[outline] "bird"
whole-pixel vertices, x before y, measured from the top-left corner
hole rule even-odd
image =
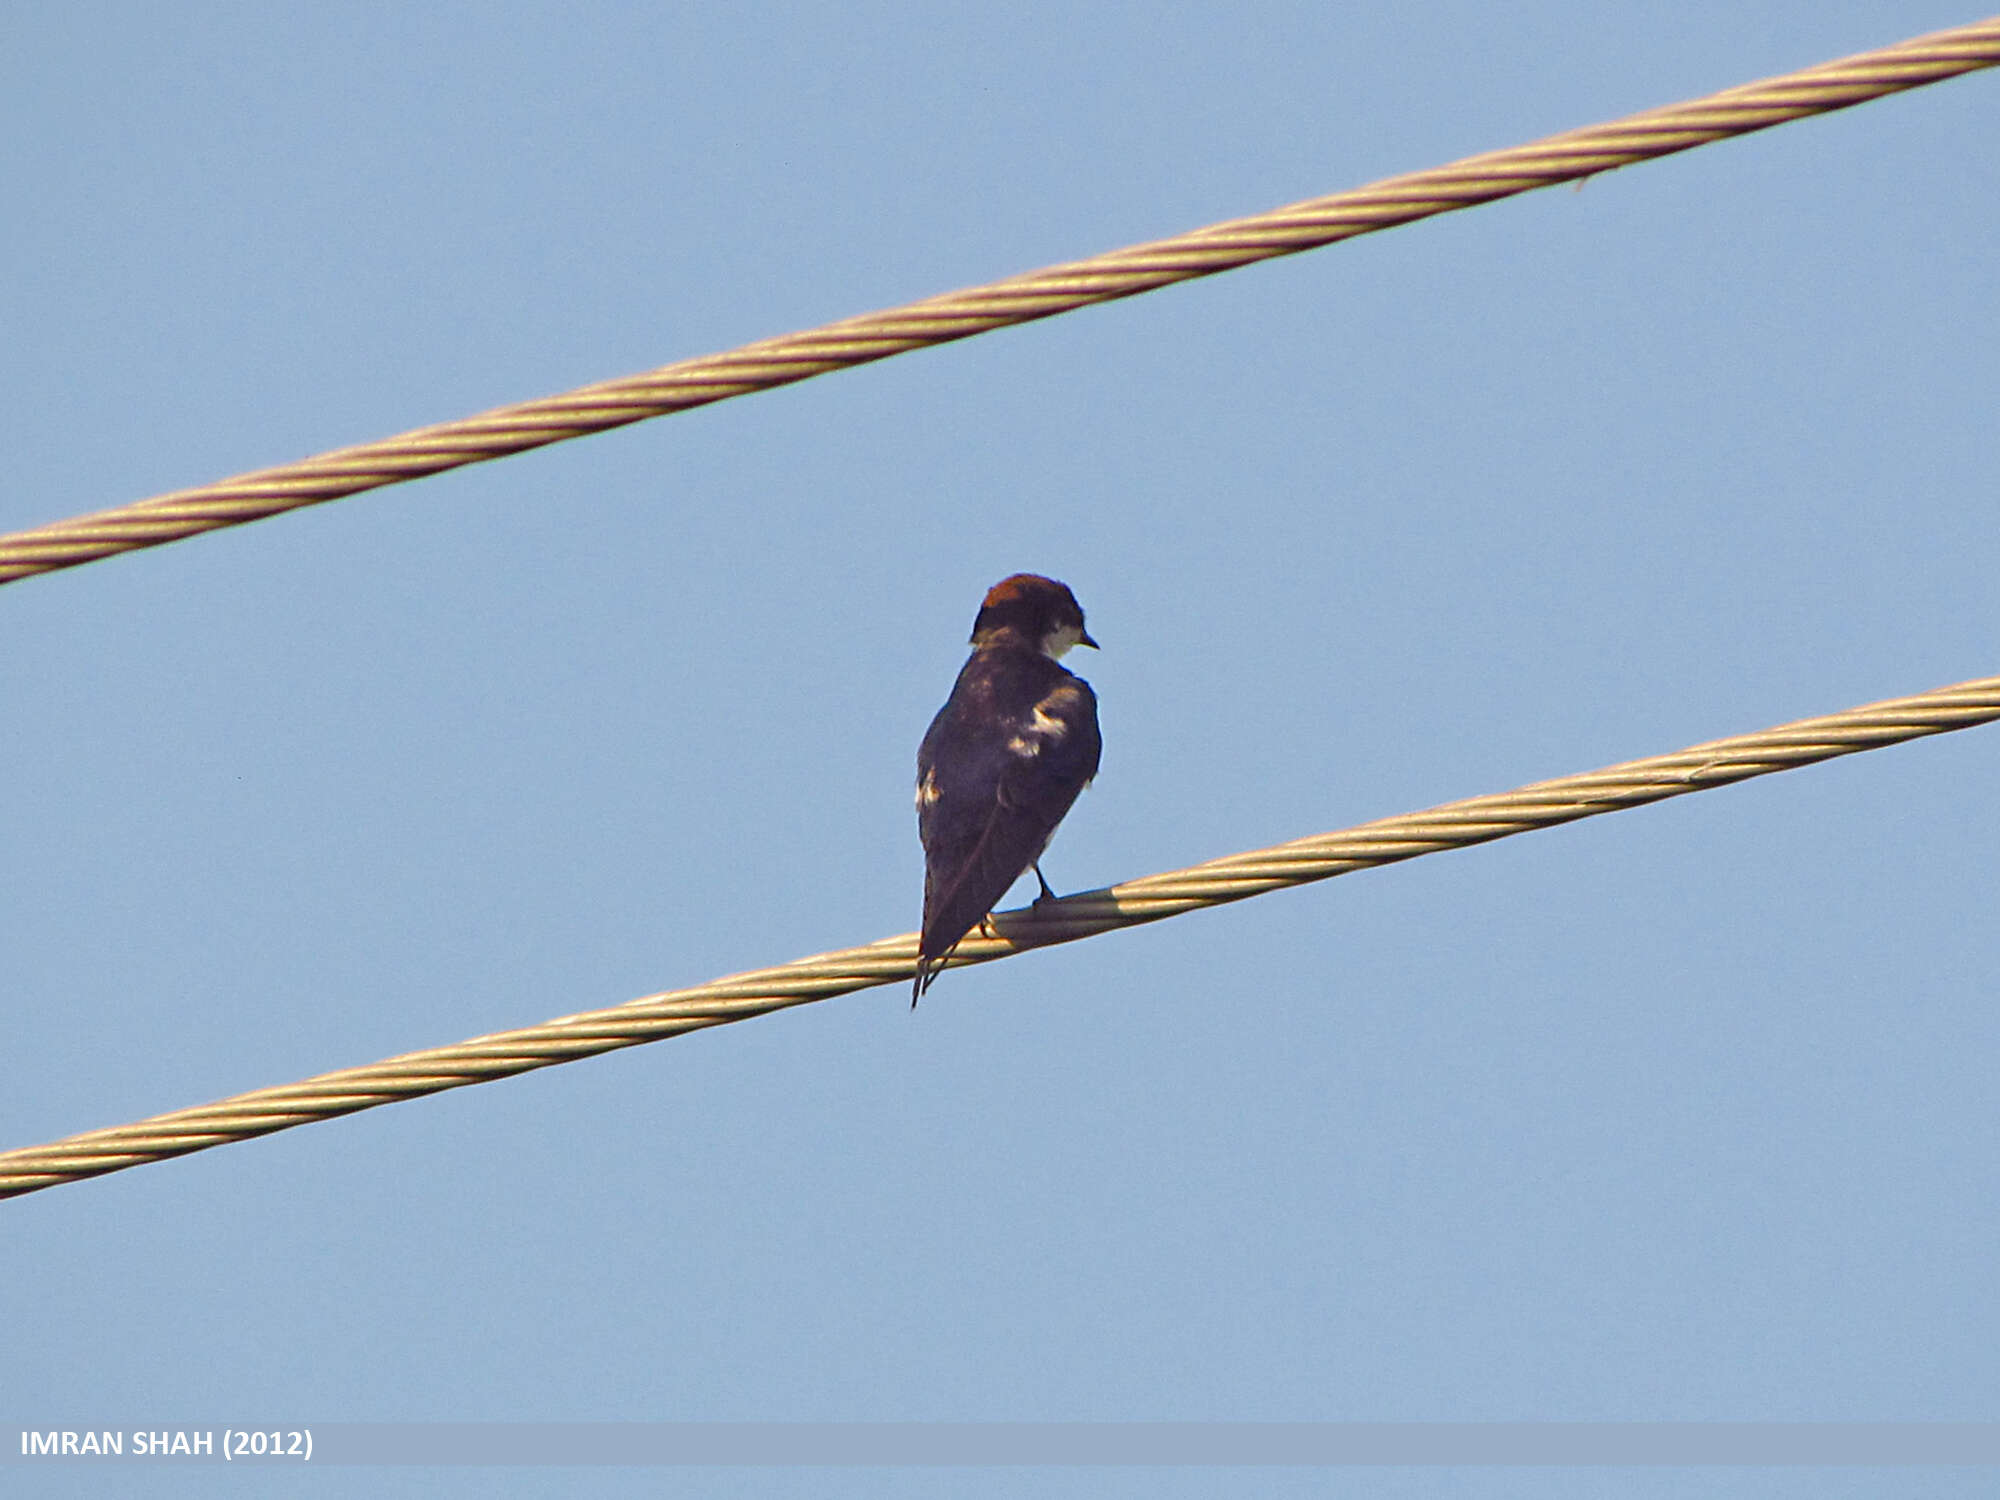
[[[923,917],[912,1000],[913,1010],[963,936],[983,921],[1019,876],[1032,868],[1041,887],[1037,902],[1054,898],[1038,862],[1056,828],[1100,766],[1101,746],[1096,697],[1089,684],[1059,664],[1073,646],[1099,647],[1086,629],[1084,613],[1065,583],[1021,572],[990,588],[974,621],[971,653],[920,745],[917,760],[916,807],[925,860]]]

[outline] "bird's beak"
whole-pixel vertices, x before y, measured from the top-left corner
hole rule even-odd
[[[1093,649],[1101,649],[1098,644],[1086,631],[1079,635],[1078,644]]]

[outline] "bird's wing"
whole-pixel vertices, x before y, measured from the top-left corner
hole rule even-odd
[[[1031,725],[1011,740],[982,817],[966,818],[963,826],[978,833],[957,848],[933,850],[920,952],[926,960],[941,960],[971,928],[987,915],[1019,876],[1038,858],[1059,823],[1098,768],[1101,751],[1094,696],[1081,680],[1068,676],[1036,705]]]

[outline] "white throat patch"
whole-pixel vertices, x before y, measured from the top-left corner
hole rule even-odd
[[[1058,660],[1070,650],[1080,643],[1083,633],[1082,627],[1073,625],[1063,625],[1046,635],[1041,642],[1041,651],[1052,660]]]

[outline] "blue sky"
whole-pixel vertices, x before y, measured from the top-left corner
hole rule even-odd
[[[910,763],[988,584],[1021,568],[1064,577],[1088,609],[1107,751],[1044,866],[1068,890],[1992,672],[1999,79],[1990,73],[1362,241],[0,590],[8,841],[0,866],[0,1143],[16,1146],[902,931],[918,917]],[[914,1017],[896,987],[0,1204],[0,1412],[35,1425],[476,1420],[1988,1420],[2000,1401],[1994,730],[1975,730],[946,976]],[[10,230],[0,241],[11,530],[1531,139],[1976,18],[1929,4],[1543,5],[1516,6],[532,7],[13,6],[0,80]],[[1263,1487],[1424,1495],[1596,1494],[1606,1475],[1264,1475]],[[1896,1493],[1909,1475],[1639,1475],[1626,1493]],[[1219,1476],[993,1473],[957,1476],[964,1493],[1209,1493]],[[715,1493],[924,1493],[936,1474],[710,1474]],[[319,1475],[374,1492],[559,1493],[558,1475]]]

